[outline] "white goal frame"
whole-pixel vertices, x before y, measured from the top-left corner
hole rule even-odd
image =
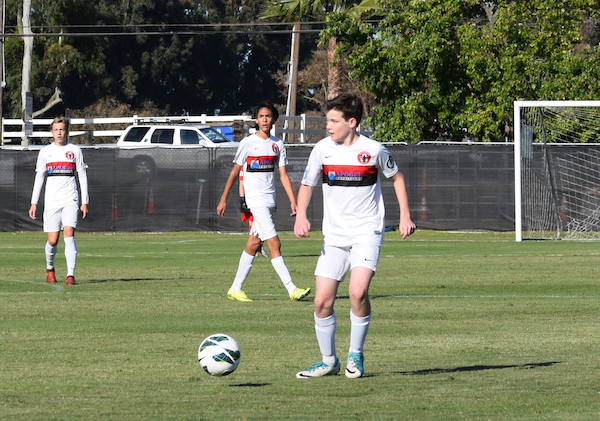
[[[520,243],[523,239],[522,190],[522,174],[521,157],[522,153],[521,142],[521,109],[527,107],[600,107],[600,101],[514,101],[514,148],[515,204],[515,229],[516,241]]]

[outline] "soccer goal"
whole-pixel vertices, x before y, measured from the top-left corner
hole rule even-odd
[[[600,101],[515,101],[514,107],[515,213],[515,223],[516,241],[554,239],[600,240],[600,142],[600,125]]]

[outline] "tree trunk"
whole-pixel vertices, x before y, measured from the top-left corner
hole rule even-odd
[[[337,43],[335,38],[330,38],[328,44],[327,50],[328,64],[329,62],[328,80],[327,99],[329,100],[336,97],[342,93],[342,80],[341,82],[342,72],[340,63],[333,65],[335,62],[335,54]]]

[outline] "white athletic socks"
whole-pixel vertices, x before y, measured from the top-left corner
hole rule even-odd
[[[314,314],[315,326],[315,330],[320,350],[323,357],[323,362],[331,366],[335,364],[336,357],[335,338],[336,329],[337,325],[335,311],[333,314],[325,318],[319,318]]]
[[[292,280],[290,273],[285,264],[283,257],[280,256],[275,258],[271,259],[271,263],[276,272],[290,295],[292,294],[296,287]]]
[[[366,338],[367,335],[371,317],[371,314],[364,317],[360,317],[356,316],[350,311],[351,328],[349,352],[363,353],[363,349]]]
[[[237,271],[232,285],[230,289],[233,292],[237,292],[241,290],[242,286],[248,275],[253,265],[254,255],[250,255],[244,251],[243,251],[240,258]]]
[[[54,263],[57,250],[57,246],[52,246],[47,242],[45,246],[45,254],[47,266],[47,270],[50,270],[54,268]]]
[[[67,276],[74,276],[75,272],[77,257],[77,249],[75,241],[75,237],[65,237],[63,238],[65,245],[65,255],[67,266]]]

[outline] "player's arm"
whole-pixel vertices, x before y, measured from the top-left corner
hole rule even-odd
[[[87,165],[83,161],[83,157],[81,153],[77,163],[77,171],[79,184],[81,192],[81,204],[80,208],[82,216],[82,220],[86,218],[88,214],[89,194],[88,186],[87,169]]]
[[[239,177],[239,174],[241,167],[239,164],[234,164],[226,183],[225,187],[220,200],[217,207],[217,214],[222,217],[224,215],[226,207],[226,203],[227,197],[234,184]]]
[[[292,210],[291,216],[295,216],[297,213],[297,204],[292,185],[285,166],[281,166],[279,169],[280,176],[280,180],[283,186],[290,201],[291,210]]]
[[[31,204],[29,211],[30,218],[35,220],[36,218],[37,203],[38,203],[41,193],[45,177],[45,173],[42,169],[42,171],[36,171],[36,175],[35,177],[32,195]]]
[[[294,232],[297,238],[309,237],[309,234],[311,225],[307,217],[307,209],[311,199],[314,188],[314,186],[312,186],[301,184],[298,194],[297,210],[296,219],[294,227]]]
[[[392,178],[394,187],[400,210],[400,220],[399,227],[400,235],[405,238],[413,233],[416,228],[415,224],[411,221],[408,201],[408,197],[404,178],[401,172],[398,171]]]

